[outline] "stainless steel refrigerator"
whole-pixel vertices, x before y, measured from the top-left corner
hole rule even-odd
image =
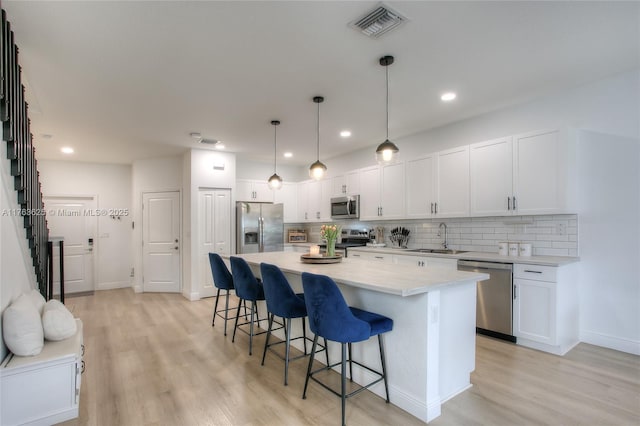
[[[237,253],[254,253],[261,252],[282,251],[284,242],[283,208],[283,204],[245,202],[236,202],[237,228]]]

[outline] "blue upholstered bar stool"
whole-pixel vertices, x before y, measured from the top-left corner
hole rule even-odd
[[[266,299],[267,309],[269,313],[269,323],[267,332],[262,360],[262,365],[264,365],[267,349],[280,344],[285,344],[285,354],[284,359],[285,363],[284,380],[284,385],[288,385],[288,367],[290,361],[304,357],[308,355],[307,349],[306,322],[307,311],[304,300],[304,295],[295,293],[281,270],[275,265],[265,263],[261,263],[260,267],[262,280]],[[272,331],[274,331],[273,324],[275,316],[281,317],[284,321],[285,342],[280,341],[270,344],[269,342]],[[290,358],[290,346],[291,340],[303,339],[304,354]],[[291,339],[291,323],[293,318],[301,318],[302,322],[302,335]],[[326,350],[326,338],[325,345],[323,350]],[[327,364],[329,363],[327,353]]]
[[[302,276],[302,280],[310,328],[315,334],[302,397],[306,400],[306,393],[309,379],[312,379],[331,392],[341,397],[342,407],[342,425],[345,425],[345,411],[346,399],[379,382],[384,381],[387,404],[389,400],[388,386],[382,334],[392,330],[394,322],[390,318],[377,314],[348,306],[336,283],[329,277],[304,272]],[[378,336],[382,373],[351,359],[351,343],[365,341],[376,335]],[[314,356],[319,335],[329,340],[341,343],[341,362],[312,371]],[[376,380],[346,395],[346,355],[347,345],[349,349],[350,379],[352,379],[352,363],[357,365],[379,376]],[[341,364],[341,393],[336,392],[313,375]]]
[[[229,317],[229,311],[234,310],[229,308],[229,297],[230,291],[234,289],[233,279],[232,276],[220,255],[216,253],[209,253],[209,258],[214,284],[217,289],[216,301],[215,302],[212,323],[214,327],[216,315],[224,319],[224,335],[227,336],[227,321],[233,317]],[[221,290],[226,291],[225,300],[225,309],[217,310]]]
[[[250,324],[250,330],[247,334],[249,335],[249,355],[252,355],[252,340],[254,335],[266,333],[266,331],[254,333],[254,315],[259,327],[260,321],[257,309],[257,301],[265,299],[263,284],[256,278],[247,262],[243,259],[239,257],[231,256],[230,260],[236,295],[240,300],[238,305],[232,340],[234,343],[236,332],[239,326]],[[238,324],[238,319],[240,315],[241,305],[243,301],[247,301],[251,302],[250,321]],[[241,331],[246,332],[246,330],[240,328]]]

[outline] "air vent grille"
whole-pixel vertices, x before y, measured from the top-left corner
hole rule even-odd
[[[208,139],[204,138],[199,141],[202,144],[216,145],[217,144],[221,142],[218,140],[212,139]]]
[[[385,34],[391,30],[398,27],[406,22],[407,18],[383,4],[381,4],[364,16],[349,23],[349,26],[355,29],[365,35],[372,38],[378,38]]]

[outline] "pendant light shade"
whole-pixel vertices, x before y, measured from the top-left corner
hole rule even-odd
[[[324,98],[320,96],[317,96],[312,99],[317,105],[317,160],[310,166],[309,170],[309,174],[312,179],[318,180],[322,179],[327,169],[326,165],[319,161],[320,132],[319,127],[320,117],[320,105],[324,100]]]
[[[277,127],[281,122],[277,120],[272,120],[271,123],[274,127],[274,173],[268,180],[268,186],[272,189],[281,189],[283,180],[276,172],[277,160]]]
[[[376,158],[379,163],[388,163],[392,162],[396,159],[399,148],[394,143],[389,140],[389,73],[388,68],[394,61],[394,56],[382,56],[379,61],[380,65],[385,67],[386,73],[386,140],[379,145],[376,150]]]

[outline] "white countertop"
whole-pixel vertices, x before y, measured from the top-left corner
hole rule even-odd
[[[560,266],[579,261],[579,257],[551,256],[535,256],[527,257],[498,255],[497,253],[477,252],[470,251],[465,253],[453,254],[427,253],[415,252],[409,251],[412,249],[402,249],[386,247],[355,247],[349,249],[349,252],[354,251],[363,251],[373,253],[393,254],[414,256],[427,257],[436,257],[482,261],[505,263],[512,263],[529,264],[547,266]]]
[[[262,262],[274,264],[285,272],[297,274],[307,272],[329,276],[338,283],[389,294],[405,297],[429,292],[443,287],[471,281],[481,281],[489,278],[489,274],[470,272],[466,272],[434,267],[423,267],[363,261],[358,259],[344,258],[341,263],[329,264],[311,264],[303,263],[300,259],[300,253],[288,252],[268,252],[264,253],[242,254],[234,255],[245,259],[249,264],[258,265]]]

